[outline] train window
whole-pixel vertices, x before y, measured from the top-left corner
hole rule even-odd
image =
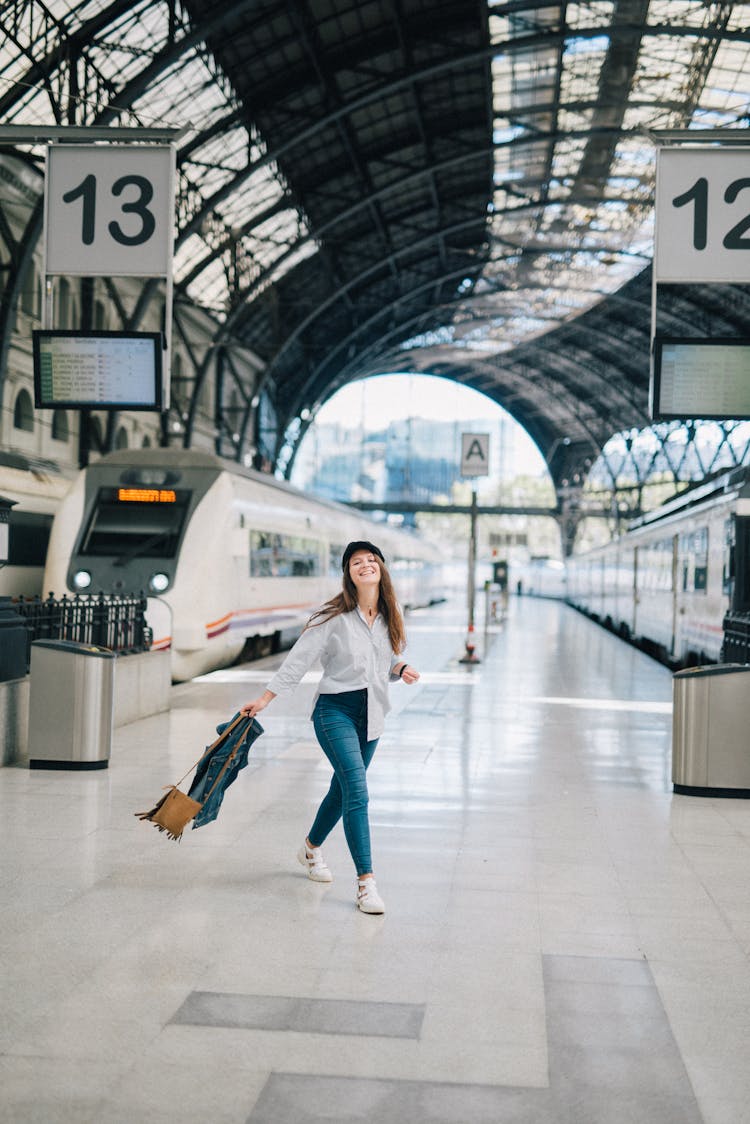
[[[18,566],[43,566],[45,562],[52,521],[52,516],[48,514],[21,512],[10,512],[9,554],[8,564]]]
[[[708,528],[704,527],[697,530],[681,534],[678,542],[679,572],[681,576],[681,589],[685,592],[706,592],[707,586],[708,554]]]
[[[646,591],[671,591],[673,587],[673,545],[671,539],[665,539],[640,548],[637,575],[638,589]]]
[[[101,487],[90,519],[78,550],[79,554],[87,556],[116,556],[118,561],[126,561],[136,557],[172,558],[176,555],[188,508],[191,492],[186,490],[176,491],[164,491],[163,495],[156,489],[133,489],[133,493],[142,493],[130,499],[120,497],[123,489]]]
[[[335,544],[331,543],[329,546],[329,563],[328,570],[329,576],[339,576],[341,573],[341,562],[345,548],[345,544]]]
[[[250,577],[311,577],[321,574],[321,545],[317,540],[262,531],[250,531]]]

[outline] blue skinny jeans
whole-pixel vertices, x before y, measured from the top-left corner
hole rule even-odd
[[[323,751],[333,767],[334,773],[329,789],[320,806],[308,837],[313,846],[320,846],[342,817],[347,842],[358,876],[372,871],[366,773],[379,739],[367,741],[367,690],[363,689],[336,694],[323,694],[318,698],[313,715],[315,733]]]

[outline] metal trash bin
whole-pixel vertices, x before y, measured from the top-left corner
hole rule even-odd
[[[88,770],[106,768],[109,762],[113,729],[115,653],[106,648],[65,640],[38,640],[31,643],[31,653],[28,750],[30,768]]]
[[[25,677],[27,670],[27,658],[28,634],[24,618],[19,614],[10,598],[0,596],[0,683]]]
[[[674,673],[673,680],[672,780],[674,792],[687,795],[750,798],[750,664],[725,664],[687,669]]]

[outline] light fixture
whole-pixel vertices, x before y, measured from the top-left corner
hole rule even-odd
[[[164,592],[168,588],[170,583],[169,576],[162,572],[157,572],[152,574],[149,580],[149,587],[152,592],[159,594]]]

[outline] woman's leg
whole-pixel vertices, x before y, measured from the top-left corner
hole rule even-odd
[[[308,838],[315,847],[320,846],[340,818],[343,818],[345,835],[358,874],[370,873],[371,869],[370,841],[366,771],[376,748],[377,740],[366,742],[366,710],[364,725],[349,709],[330,701],[336,696],[326,696],[317,703],[313,718],[316,735],[334,770],[334,776],[328,791],[321,804]]]
[[[307,842],[314,847],[320,847],[330,832],[342,816],[342,798],[341,787],[334,771],[330,786],[320,805],[313,825],[307,838]],[[378,743],[378,738],[361,745],[362,759],[366,770],[369,766]]]

